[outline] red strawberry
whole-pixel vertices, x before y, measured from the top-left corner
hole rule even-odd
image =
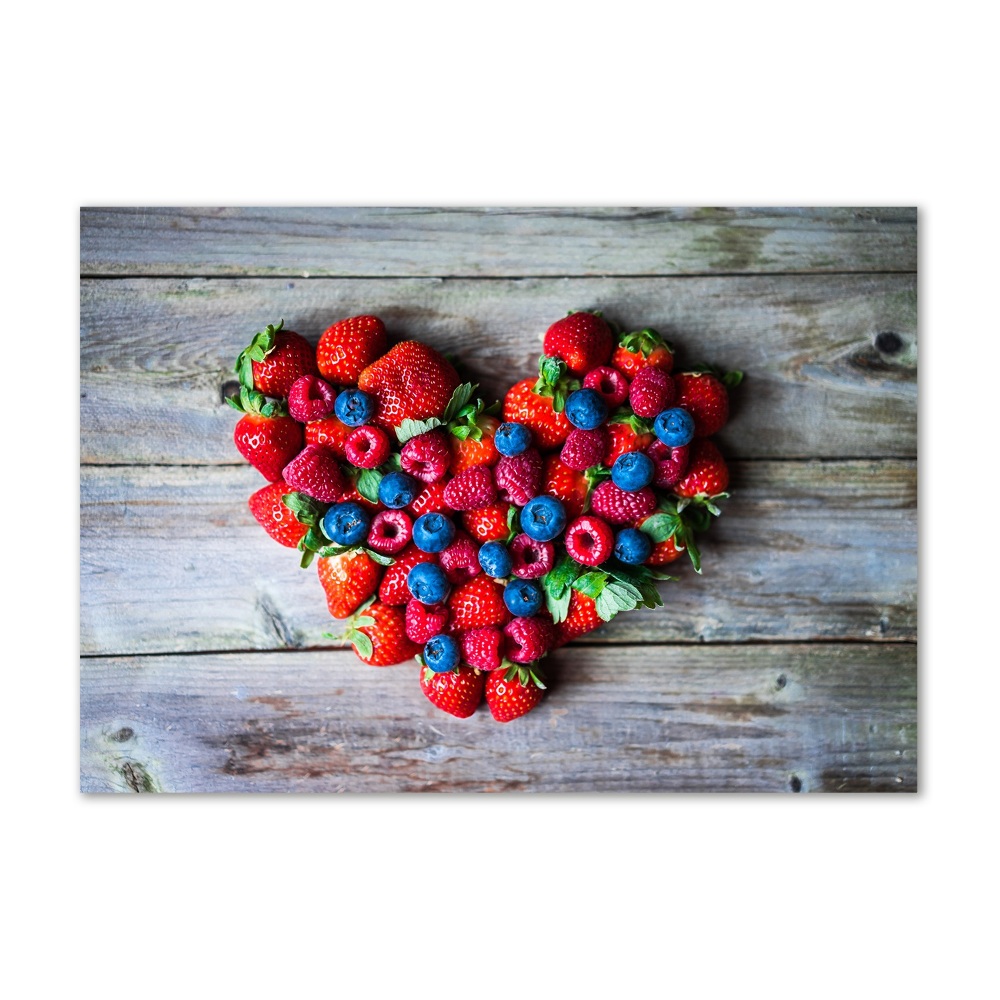
[[[321,336],[316,351],[316,358],[320,374],[338,385],[355,385],[361,372],[387,351],[388,343],[384,324],[379,318],[371,315],[362,315],[341,320],[328,327]]]
[[[439,430],[432,430],[409,439],[402,447],[400,457],[402,471],[406,472],[424,482],[430,483],[440,480],[448,470],[452,459],[450,444],[445,433]]]
[[[412,597],[407,587],[406,582],[409,571],[414,565],[426,562],[436,562],[436,555],[423,552],[411,544],[398,555],[394,557],[394,562],[386,568],[379,589],[379,598],[382,603],[393,606],[404,606]]]
[[[570,522],[565,529],[564,542],[567,553],[577,562],[587,566],[595,567],[606,561],[613,553],[615,537],[613,530],[607,522],[594,515],[583,515]]]
[[[305,444],[314,444],[323,445],[331,449],[340,460],[346,460],[345,441],[355,428],[343,423],[334,415],[325,418],[307,423],[305,427]]]
[[[584,512],[591,487],[591,483],[583,473],[569,468],[561,460],[558,455],[552,454],[546,458],[543,477],[542,492],[558,499],[564,504],[567,518],[571,520]]]
[[[523,533],[516,536],[508,546],[512,560],[512,574],[523,579],[535,579],[545,575],[553,567],[555,560],[555,547],[551,541],[538,541]]]
[[[402,608],[389,605],[376,601],[360,613],[343,636],[352,642],[360,659],[372,666],[386,666],[395,665],[415,657],[422,648],[405,635],[405,614]]]
[[[430,484],[421,491],[406,509],[415,518],[425,513],[433,512],[451,514],[451,509],[444,498],[445,489],[447,484],[443,479]]]
[[[712,498],[725,493],[729,484],[729,471],[725,460],[715,443],[708,439],[697,439],[692,442],[689,466],[685,477],[673,487],[673,491],[677,496],[687,498]]]
[[[336,455],[332,450],[320,445],[308,445],[282,469],[282,476],[292,489],[303,492],[317,500],[324,503],[333,503],[341,500],[350,488],[350,484],[345,477],[339,465]]]
[[[450,614],[448,607],[444,604],[426,605],[412,598],[405,606],[405,629],[407,637],[423,646],[429,639],[445,630]]]
[[[420,686],[427,698],[437,707],[450,714],[459,718],[467,718],[473,715],[483,698],[485,675],[469,667],[460,666],[450,671],[436,672],[426,667],[421,668],[420,679]]]
[[[383,464],[389,457],[391,450],[391,444],[385,431],[373,425],[362,425],[353,429],[345,441],[344,445],[346,460],[356,467],[362,469],[374,469]]]
[[[453,475],[475,465],[483,465],[491,467],[501,458],[494,444],[494,434],[500,423],[497,418],[487,415],[478,415],[473,424],[460,424],[451,431],[450,444],[452,456],[451,469]],[[456,436],[456,432],[460,432],[463,436]]]
[[[641,417],[652,418],[662,411],[672,406],[676,392],[674,382],[670,375],[655,367],[646,367],[636,374],[629,387],[629,402],[635,414]]]
[[[288,409],[291,416],[298,421],[304,423],[325,418],[333,412],[336,393],[330,385],[318,377],[310,375],[303,375],[292,384],[288,394]]]
[[[449,582],[453,585],[462,583],[481,572],[481,568],[478,558],[479,545],[465,532],[457,531],[453,540],[439,555],[439,562]]]
[[[227,403],[244,414],[237,422],[234,429],[234,442],[239,453],[270,482],[276,482],[282,479],[282,469],[301,452],[303,445],[303,433],[301,425],[286,414],[282,405],[267,401],[261,393],[243,387],[238,400],[227,396]]]
[[[503,628],[505,639],[505,655],[511,662],[525,664],[530,663],[544,656],[550,647],[553,639],[552,627],[540,614],[532,617],[516,617]]]
[[[255,389],[266,396],[281,398],[287,397],[295,381],[304,375],[319,376],[313,349],[307,340],[295,332],[283,330],[283,320],[276,326],[270,325],[263,331],[255,334],[251,344],[240,353],[235,368],[242,386]]]
[[[503,630],[498,626],[476,628],[460,633],[463,660],[474,668],[485,671],[489,671],[499,668],[502,662],[505,638]]]
[[[399,426],[404,419],[423,420],[433,417],[442,418],[453,393],[460,383],[458,374],[448,361],[432,348],[418,341],[410,340],[398,344],[361,372],[358,378],[358,387],[376,398],[378,405],[374,421],[389,429]]]
[[[284,546],[295,548],[308,529],[306,525],[298,521],[294,514],[282,501],[282,496],[292,491],[282,479],[257,490],[249,499],[249,507],[254,517],[264,528],[270,536]]]
[[[628,452],[645,451],[657,440],[643,420],[633,416],[621,422],[612,422],[607,425],[608,445],[602,463],[610,469],[619,456]]]
[[[652,551],[644,564],[653,566],[667,564],[679,558],[684,553],[685,549],[677,546],[681,543],[677,536],[673,535],[660,542],[654,543]],[[649,515],[638,522],[637,527],[641,527],[643,523],[649,519]]]
[[[587,634],[601,627],[605,623],[597,613],[595,600],[575,590],[571,590],[569,606],[566,617],[563,621],[555,625],[552,648],[557,648],[582,635]]]
[[[605,401],[608,405],[609,410],[613,410],[622,405],[628,397],[629,391],[629,381],[622,372],[615,368],[608,366],[602,366],[593,369],[587,373],[582,382],[582,387],[594,389]]]
[[[462,513],[462,520],[466,530],[480,545],[492,540],[505,540],[510,530],[508,519],[511,505],[506,502],[501,502]]]
[[[382,568],[361,551],[354,549],[336,556],[320,557],[317,561],[318,576],[326,595],[328,609],[333,618],[344,619],[355,613],[358,607],[375,594],[379,584]]]
[[[497,722],[507,722],[524,715],[532,710],[542,700],[543,691],[527,668],[515,666],[507,670],[496,670],[488,674],[485,685],[486,700],[491,713]]]
[[[608,324],[597,312],[575,311],[552,324],[545,333],[543,341],[543,351],[546,356],[558,358],[565,362],[570,372],[582,376],[594,368],[605,364],[611,354],[614,337]]]
[[[669,374],[672,370],[674,359],[672,346],[653,329],[645,329],[641,331],[622,335],[619,340],[619,345],[612,354],[611,364],[631,379],[645,367],[655,367]]]
[[[573,428],[564,412],[556,412],[553,407],[553,397],[539,395],[533,391],[537,379],[525,379],[512,386],[505,396],[503,413],[505,421],[525,424],[532,430],[536,444],[543,450],[550,450],[561,445]]]
[[[503,600],[503,585],[496,582],[484,574],[480,574],[453,589],[447,601],[451,613],[450,626],[452,631],[461,631],[493,625],[504,625],[512,617]]]
[[[574,470],[583,471],[596,465],[600,465],[607,448],[608,436],[604,426],[592,430],[574,429],[567,438],[558,456],[563,464]]]
[[[467,511],[477,509],[494,503],[497,497],[492,471],[487,466],[474,466],[453,477],[447,484],[444,491],[444,500],[452,510]]]
[[[493,478],[502,499],[522,507],[530,500],[539,494],[542,484],[543,461],[539,452],[534,448],[529,448],[516,456],[502,456],[493,469]]]
[[[595,488],[590,498],[592,510],[612,524],[634,525],[639,518],[651,513],[656,507],[656,497],[654,491],[648,486],[640,490],[632,492],[622,490],[608,479]]]
[[[696,437],[708,437],[718,432],[726,423],[729,413],[729,402],[726,384],[712,373],[706,372],[684,372],[674,376],[676,394],[675,405],[686,409],[694,419]],[[737,377],[732,384],[739,382]]]

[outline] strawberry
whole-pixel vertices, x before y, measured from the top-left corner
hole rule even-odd
[[[476,670],[466,666],[460,666],[451,671],[436,672],[427,667],[421,667],[420,686],[427,698],[437,707],[450,714],[459,718],[467,718],[473,715],[484,697],[485,675]]]
[[[227,397],[227,402],[235,409],[244,414],[237,422],[234,429],[234,442],[239,453],[271,483],[282,480],[282,469],[301,452],[303,445],[302,426],[287,414],[282,404],[266,400],[262,393],[242,386],[239,398]]]
[[[436,555],[423,552],[411,544],[394,558],[393,564],[387,567],[379,587],[379,598],[382,603],[393,606],[401,606],[407,604],[411,597],[406,581],[411,568],[419,563],[436,562]]]
[[[678,497],[710,501],[714,498],[725,494],[729,484],[729,471],[725,460],[715,443],[708,439],[695,439],[692,443],[688,469],[684,478],[673,487],[673,491]]]
[[[363,552],[355,548],[338,555],[317,558],[317,572],[325,593],[328,609],[332,617],[342,620],[349,617],[376,592],[383,569]]]
[[[321,336],[315,352],[319,373],[336,384],[346,386],[355,385],[361,372],[387,351],[388,344],[385,326],[378,317],[370,315],[360,315],[341,320],[328,327]]]
[[[291,492],[287,484],[281,479],[256,491],[249,499],[249,508],[254,517],[264,528],[270,536],[284,546],[295,548],[308,529],[307,525],[300,523],[293,513],[282,501],[282,496]]]
[[[346,460],[345,442],[347,438],[355,428],[343,423],[334,414],[322,419],[306,423],[304,431],[305,444],[316,444],[323,445],[331,449],[340,460]]]
[[[450,624],[451,630],[458,632],[493,625],[505,625],[512,617],[503,600],[503,585],[496,582],[484,574],[480,574],[453,588],[447,602],[451,613]]]
[[[517,383],[509,389],[505,397],[503,411],[504,421],[524,424],[532,430],[536,444],[543,450],[550,450],[561,445],[573,428],[561,408],[558,412],[553,408],[556,397],[539,395],[533,389],[539,380],[525,379]]]
[[[742,378],[742,372],[729,372],[721,379],[709,371],[682,372],[674,376],[676,391],[675,405],[688,411],[694,419],[696,437],[708,437],[718,432],[726,424],[729,414],[729,401],[727,387],[738,385]]]
[[[264,331],[255,334],[250,345],[241,352],[236,363],[235,370],[239,375],[241,385],[275,398],[286,398],[296,380],[304,375],[319,376],[313,349],[307,340],[295,332],[283,330],[283,320],[276,326],[269,324]]]
[[[684,553],[685,549],[681,540],[676,535],[672,535],[663,540],[654,543],[651,555],[645,560],[645,565],[655,566],[667,564],[676,560]],[[641,529],[643,524],[655,515],[649,515],[639,520],[637,526]]]
[[[497,498],[496,488],[491,470],[485,466],[472,466],[450,480],[444,489],[444,500],[452,510],[465,511],[477,509],[494,503]]]
[[[669,374],[672,370],[674,361],[673,347],[661,337],[657,331],[648,328],[637,332],[623,334],[619,339],[619,343],[612,355],[610,364],[630,378],[634,378],[645,367],[657,368]]]
[[[451,429],[450,444],[452,457],[451,472],[457,474],[474,465],[494,466],[501,456],[494,445],[494,435],[501,422],[496,417],[482,414],[476,417],[472,423],[461,423]]]
[[[575,311],[550,325],[543,338],[544,355],[563,360],[571,373],[582,376],[592,369],[605,364],[611,354],[614,338],[610,327],[598,312]]]
[[[534,448],[529,448],[516,456],[502,456],[493,469],[493,477],[501,499],[522,507],[530,500],[539,494],[542,484],[543,461],[539,452]]]
[[[351,641],[359,658],[373,666],[386,666],[395,665],[415,657],[422,648],[405,635],[405,614],[402,608],[375,601],[355,616],[342,638]]]
[[[511,506],[508,502],[499,502],[462,513],[462,521],[468,534],[480,544],[494,540],[505,540],[509,532],[509,513]]]
[[[295,490],[300,491],[324,503],[333,503],[341,500],[351,487],[340,468],[335,452],[321,445],[306,445],[304,449],[283,468],[282,475],[286,482]]]
[[[451,509],[443,497],[447,483],[443,479],[430,484],[416,496],[412,502],[406,509],[414,519],[425,513],[433,512],[451,514]]]
[[[434,349],[418,341],[410,340],[397,344],[381,357],[363,370],[358,377],[358,388],[374,396],[378,404],[374,421],[387,428],[396,428],[406,419],[421,421],[430,418],[442,418],[460,379],[452,365]]]
[[[580,636],[596,630],[606,623],[598,616],[594,599],[575,590],[570,590],[570,596],[569,607],[564,620],[555,625],[552,648],[557,648]]]
[[[497,625],[471,629],[460,633],[463,660],[472,667],[486,672],[499,668],[502,663],[505,639],[503,630]]]
[[[643,419],[632,414],[614,418],[607,425],[608,445],[602,463],[610,469],[619,456],[628,452],[645,451],[657,440]]]
[[[542,700],[544,687],[539,684],[538,677],[527,667],[514,665],[507,670],[493,670],[487,677],[485,685],[485,697],[492,716],[497,722],[507,722],[524,715],[532,710]]]
[[[657,501],[654,491],[648,486],[636,491],[624,491],[608,479],[595,488],[591,496],[591,510],[612,524],[635,525],[639,518],[651,513],[655,509]]]

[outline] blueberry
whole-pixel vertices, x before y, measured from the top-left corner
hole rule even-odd
[[[432,512],[421,515],[414,523],[412,530],[412,539],[415,546],[422,551],[429,553],[438,553],[442,551],[451,543],[455,536],[455,527],[452,521],[440,513]]]
[[[512,570],[512,558],[505,544],[499,540],[491,540],[481,547],[478,554],[480,565],[485,573],[489,576],[498,579],[508,577]]]
[[[443,672],[451,670],[459,665],[461,657],[459,643],[452,635],[440,633],[428,640],[424,647],[423,654],[426,665],[435,672]]]
[[[520,454],[530,447],[532,442],[532,435],[530,429],[525,425],[513,422],[503,422],[494,434],[494,444],[498,452],[502,455],[510,457]]]
[[[592,430],[603,424],[608,414],[607,404],[601,395],[591,388],[576,390],[568,395],[565,405],[565,414],[570,423],[575,427],[585,430]]]
[[[520,516],[521,530],[535,541],[549,541],[555,539],[565,528],[567,519],[564,506],[558,499],[547,495],[539,495],[528,501],[522,509]]]
[[[415,565],[410,569],[406,579],[408,589],[413,598],[426,605],[440,604],[447,597],[450,587],[444,571],[437,563],[420,563]]]
[[[623,491],[632,492],[638,491],[652,482],[655,472],[655,467],[651,458],[642,452],[626,452],[618,457],[612,467],[612,482]]]
[[[614,555],[620,562],[631,565],[638,565],[644,563],[649,557],[652,551],[652,541],[649,535],[636,528],[625,528],[620,531],[616,538],[614,549]]]
[[[370,525],[370,516],[357,502],[348,501],[331,506],[322,519],[322,530],[331,541],[342,546],[352,546],[360,544],[366,540]]]
[[[539,611],[543,604],[544,596],[541,588],[535,581],[517,578],[509,582],[505,587],[503,597],[505,605],[511,613],[518,617],[531,617]]]
[[[342,423],[353,427],[368,423],[374,416],[376,409],[376,398],[356,388],[350,388],[340,392],[335,401],[334,410],[337,417]]]
[[[662,411],[656,416],[654,423],[654,431],[659,440],[664,444],[670,447],[681,447],[690,443],[694,436],[695,427],[693,418],[687,410],[678,407]]]
[[[387,474],[381,479],[378,489],[378,499],[386,507],[392,509],[400,509],[409,505],[423,489],[423,485],[420,481],[406,473],[394,471]]]

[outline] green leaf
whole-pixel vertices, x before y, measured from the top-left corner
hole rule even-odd
[[[276,325],[270,324],[262,331],[255,334],[250,343],[238,356],[234,369],[238,375],[242,387],[254,390],[252,366],[253,361],[262,362],[269,352],[273,349],[277,333],[283,328],[283,319]]]
[[[469,383],[463,383],[455,389],[445,409],[443,416],[443,421],[447,422],[454,418],[463,407],[469,402],[478,386],[477,384]]]
[[[384,566],[389,566],[394,564],[395,560],[390,556],[386,554],[378,552],[369,548],[365,548],[364,551],[370,559],[379,565]]]
[[[373,653],[373,644],[371,639],[364,633],[353,629],[347,637],[363,659],[367,659],[371,657]],[[359,624],[374,624],[373,618],[366,621],[359,621]]]
[[[725,374],[721,380],[727,389],[736,387],[741,384],[744,378],[744,373],[740,371],[730,371]]]
[[[310,527],[318,526],[330,505],[321,503],[307,494],[296,491],[282,495],[282,502],[295,516],[299,522]]]
[[[682,520],[678,515],[664,512],[651,514],[638,529],[647,534],[654,543],[663,542],[677,534],[682,526]]]
[[[399,426],[395,428],[398,443],[402,445],[411,439],[443,425],[443,421],[436,417],[431,417],[421,421],[407,418],[403,420]]]
[[[571,588],[567,587],[564,592],[558,595],[554,595],[548,588],[544,589],[545,600],[547,609],[551,616],[554,623],[558,624],[566,619],[571,601]]]
[[[594,570],[585,573],[573,582],[572,588],[585,595],[596,600],[606,587],[608,578],[606,574],[600,570]]]
[[[365,499],[373,503],[377,503],[379,487],[383,477],[382,473],[376,469],[367,469],[361,471],[355,484],[358,491]]]
[[[401,458],[398,451],[392,451],[389,458],[380,468],[380,470],[385,473],[392,471],[401,471]]]
[[[571,585],[583,571],[582,565],[577,562],[567,553],[563,553],[550,571],[544,575],[541,582],[546,595],[551,595],[554,600],[564,596],[568,598]]]

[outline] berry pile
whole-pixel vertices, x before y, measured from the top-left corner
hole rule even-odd
[[[540,662],[550,651],[601,626],[622,611],[663,605],[655,582],[674,579],[660,568],[685,554],[700,573],[695,534],[709,527],[729,484],[727,464],[712,438],[729,418],[728,390],[742,379],[737,371],[723,376],[705,366],[673,374],[674,350],[656,331],[620,332],[596,312],[574,311],[547,328],[537,377],[517,382],[500,402],[489,406],[440,353],[413,339],[390,346],[383,322],[370,314],[341,320],[324,331],[316,348],[280,323],[257,334],[236,361],[241,390],[229,403],[242,413],[233,433],[237,449],[269,482],[249,498],[250,512],[277,542],[300,550],[303,568],[315,562],[331,616],[347,621],[344,634],[364,662],[381,667],[417,659],[421,689],[434,705],[460,718],[472,716],[484,698],[495,720],[505,722],[531,711],[544,696]]]

